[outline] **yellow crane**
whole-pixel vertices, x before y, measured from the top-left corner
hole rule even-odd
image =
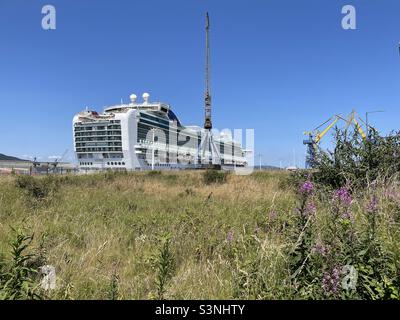
[[[307,132],[304,132],[305,135],[308,135],[308,139],[303,141],[303,145],[307,145],[307,149],[306,168],[308,168],[312,167],[315,159],[316,150],[318,145],[321,140],[326,134],[342,117],[339,115],[335,115],[330,118],[326,121],[311,131]],[[321,132],[319,132],[319,128],[329,123],[329,125]]]
[[[356,128],[363,139],[366,140],[367,138],[367,136],[359,123],[356,118],[356,112],[353,110],[351,114],[349,115],[348,119],[345,119],[340,116],[340,118],[344,121],[346,121],[346,130],[352,124],[354,124],[355,128]],[[359,119],[362,121],[363,121],[360,117]]]
[[[303,141],[303,145],[307,145],[307,151],[306,168],[312,167],[315,160],[315,156],[318,145],[322,139],[329,131],[333,127],[337,124],[339,120],[345,121],[346,125],[346,131],[350,125],[353,124],[360,134],[365,141],[367,137],[359,123],[356,118],[356,112],[352,110],[352,112],[347,119],[343,118],[342,115],[337,115],[333,116],[310,132],[304,132],[305,135],[308,135],[308,139]],[[325,129],[320,132],[319,129],[328,123],[328,125]]]
[[[318,144],[321,140],[332,127],[340,120],[340,116],[336,115],[336,116],[329,119],[328,121],[333,120],[322,132],[317,134],[315,138],[315,143],[317,143]]]

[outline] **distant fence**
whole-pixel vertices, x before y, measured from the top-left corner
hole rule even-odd
[[[30,173],[30,171],[29,170],[11,169],[0,169],[0,175],[13,175],[11,174],[20,175],[29,175]]]
[[[74,168],[75,169],[57,168],[37,168],[31,167],[29,168],[0,168],[0,176],[9,175],[41,175],[54,174],[59,175],[70,174],[74,174],[78,173],[79,170]]]

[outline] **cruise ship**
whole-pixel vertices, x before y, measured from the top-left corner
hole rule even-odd
[[[135,94],[130,95],[130,103],[106,107],[102,113],[87,109],[75,115],[73,120],[74,149],[79,167],[81,171],[92,171],[113,170],[122,171],[145,170],[186,169],[194,169],[204,167],[210,154],[201,153],[200,148],[205,129],[197,126],[184,126],[168,104],[159,102],[150,102],[149,93],[143,93],[143,101],[139,103]],[[217,134],[213,133],[213,138],[218,154],[219,163],[223,169],[247,166],[246,152],[242,148],[240,143],[233,140],[231,134],[225,132]]]

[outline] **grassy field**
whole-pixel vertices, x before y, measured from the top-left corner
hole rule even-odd
[[[307,228],[312,228],[310,243],[304,264],[312,259],[314,268],[318,269],[316,248],[323,242],[332,249],[331,239],[340,233],[330,229],[332,203],[322,195],[306,197],[288,185],[288,174],[284,172],[262,172],[247,176],[228,175],[226,182],[208,184],[203,182],[203,172],[154,172],[156,173],[106,174],[33,179],[44,182],[35,188],[19,184],[16,177],[0,177],[0,259],[6,267],[11,262],[10,243],[14,233],[11,228],[24,230],[27,235],[34,234],[33,241],[26,250],[33,255],[30,262],[32,266],[55,265],[57,276],[57,288],[45,294],[45,298],[55,299],[262,299],[333,298],[347,298],[349,293],[338,293],[323,287],[330,263],[321,263],[321,270],[314,270],[316,282],[302,287],[312,288],[310,295],[298,286],[301,278],[294,276],[293,262],[304,253],[294,254],[306,243],[301,240]],[[379,197],[380,218],[375,220],[375,236],[394,262],[384,267],[395,269],[388,277],[395,279],[400,255],[398,199]],[[365,192],[352,200],[352,232],[361,239],[368,225],[364,204],[369,204],[370,192]],[[387,282],[393,286],[392,294],[395,299],[396,282]],[[357,294],[356,298],[366,298]],[[393,192],[399,189],[394,186]]]

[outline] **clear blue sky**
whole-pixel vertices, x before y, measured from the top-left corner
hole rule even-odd
[[[72,116],[87,105],[101,111],[105,105],[118,103],[122,97],[126,102],[130,93],[150,92],[152,99],[170,103],[184,124],[203,124],[204,50],[204,12],[210,11],[212,31],[212,78],[214,126],[218,128],[255,128],[256,154],[263,153],[263,163],[276,165],[293,163],[293,149],[299,162],[304,159],[303,131],[311,129],[336,113],[349,113],[353,108],[362,114],[369,110],[384,109],[386,113],[371,115],[371,122],[384,133],[399,129],[400,109],[400,59],[397,46],[400,39],[400,2],[396,0],[233,0],[125,0],[75,0],[0,0],[0,95],[1,127],[0,153],[18,156],[27,155],[49,156],[62,154],[66,148],[72,150]],[[41,27],[41,7],[46,4],[53,4],[57,10],[57,30],[44,32]],[[357,30],[342,30],[341,25],[341,7],[347,4],[353,4],[357,10]]]

